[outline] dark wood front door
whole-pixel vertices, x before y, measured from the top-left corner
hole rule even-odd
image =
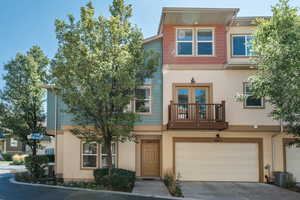
[[[160,141],[158,140],[142,140],[141,147],[141,168],[142,166],[141,172],[142,176],[160,176]]]

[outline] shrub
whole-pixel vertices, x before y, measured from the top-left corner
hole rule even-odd
[[[5,161],[12,161],[13,154],[7,153],[2,153],[2,157],[3,157]]]
[[[15,179],[16,181],[25,182],[30,182],[28,183],[32,182],[32,178],[29,172],[19,172],[15,173]]]
[[[96,184],[101,185],[109,189],[119,191],[123,191],[130,192],[134,186],[136,178],[135,172],[123,169],[116,168],[112,169],[111,176],[108,175],[108,168],[100,168],[102,169],[98,169],[94,170],[94,175]]]
[[[171,195],[174,196],[179,197],[183,197],[183,196],[179,179],[180,175],[178,174],[176,179],[176,177],[170,170],[169,172],[165,173],[163,181],[164,181],[164,183],[168,189]]]
[[[292,174],[288,173],[287,175],[285,185],[284,183],[283,187],[288,189],[296,187],[297,183],[296,184],[296,179],[294,178]]]
[[[12,159],[13,163],[12,161],[11,165],[24,165],[25,163],[25,157],[29,155],[22,154],[24,155],[16,154],[13,156],[12,155]]]
[[[25,166],[26,168],[30,173],[34,179],[34,181],[38,181],[36,180],[46,177],[45,168],[47,167],[48,161],[48,157],[44,155],[38,155],[34,157],[32,155],[25,157]]]

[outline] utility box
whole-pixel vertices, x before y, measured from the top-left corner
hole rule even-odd
[[[287,183],[290,178],[291,178],[292,174],[291,174],[287,172],[273,172],[274,177],[275,181],[275,185],[282,187],[284,187]]]

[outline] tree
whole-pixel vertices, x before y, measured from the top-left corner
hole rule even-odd
[[[95,11],[91,3],[81,8],[81,16],[77,23],[72,15],[69,16],[69,23],[59,20],[55,21],[57,38],[59,42],[59,48],[57,53],[53,62],[53,77],[56,87],[59,88],[56,92],[67,106],[66,112],[73,114],[73,121],[80,126],[71,130],[74,135],[83,137],[90,141],[96,141],[103,144],[108,156],[106,161],[111,172],[112,166],[112,157],[111,146],[113,141],[118,141],[123,142],[131,138],[131,134],[134,124],[138,120],[138,116],[131,110],[127,110],[128,106],[134,98],[135,89],[144,84],[145,78],[150,78],[155,71],[158,59],[157,54],[153,52],[145,52],[143,48],[143,37],[141,31],[130,23],[129,19],[132,15],[132,9],[130,5],[125,5],[123,0],[114,0],[110,8],[111,16],[107,19],[102,16],[94,18]]]
[[[4,76],[5,84],[4,88],[1,92],[0,97],[0,110],[1,114],[0,119],[0,125],[1,129],[13,136],[25,144],[29,146],[32,152],[32,156],[36,157],[39,141],[28,139],[28,136],[33,133],[45,133],[45,129],[42,125],[42,123],[45,119],[45,113],[43,107],[45,96],[45,91],[39,87],[47,82],[47,72],[49,65],[49,60],[38,46],[34,46],[25,54],[18,53],[15,58],[4,65],[4,69],[8,72]],[[35,177],[35,173],[31,175]]]
[[[253,49],[256,54],[254,60],[257,67],[257,71],[250,79],[252,89],[254,94],[259,97],[266,97],[268,101],[273,105],[273,110],[271,114],[274,119],[281,120],[286,126],[288,133],[294,134],[296,136],[300,136],[300,51],[300,25],[297,13],[297,9],[290,6],[289,7],[288,0],[279,0],[278,4],[272,8],[273,16],[269,19],[261,19],[257,20],[258,24],[258,29],[255,33],[253,43]]]

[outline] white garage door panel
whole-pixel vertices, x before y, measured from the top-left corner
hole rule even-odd
[[[259,182],[258,144],[246,143],[212,143],[180,142],[175,143],[175,161],[176,173],[180,174],[182,180],[193,181],[250,181]]]
[[[300,182],[300,148],[298,147],[292,146],[294,147],[286,147],[286,166],[287,172],[288,172],[292,173],[294,177],[295,177],[297,182]]]

